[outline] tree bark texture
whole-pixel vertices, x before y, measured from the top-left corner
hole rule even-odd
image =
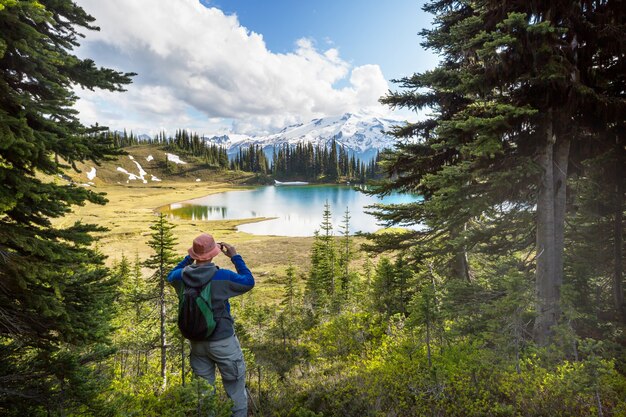
[[[564,137],[557,138],[554,132],[552,114],[549,110],[542,144],[540,148],[537,160],[542,172],[539,184],[537,200],[537,215],[536,224],[537,228],[536,245],[537,256],[536,267],[536,291],[537,315],[534,327],[534,334],[536,342],[540,345],[547,344],[553,332],[552,329],[558,322],[560,314],[560,289],[563,279],[564,224],[565,218],[567,167],[570,143],[569,139]]]

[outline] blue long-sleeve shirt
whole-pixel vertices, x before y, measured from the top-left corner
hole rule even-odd
[[[168,275],[167,279],[176,289],[179,295],[185,286],[201,287],[211,280],[211,299],[216,326],[214,331],[208,340],[220,340],[232,336],[234,332],[234,322],[230,312],[229,298],[243,294],[253,288],[255,284],[254,278],[240,254],[230,258],[236,269],[236,272],[226,269],[221,269],[212,263],[204,264],[193,264],[193,260],[190,256],[186,256]]]

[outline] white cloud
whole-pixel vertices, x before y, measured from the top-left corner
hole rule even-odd
[[[94,59],[98,65],[113,67],[122,71],[133,71],[139,74],[125,93],[78,91],[81,99],[77,106],[85,123],[98,122],[112,127],[154,131],[163,126],[173,129],[187,127],[206,133],[221,129],[230,124],[249,133],[316,117],[364,109],[383,108],[376,100],[389,89],[379,65],[366,65],[353,68],[342,58],[336,48],[319,51],[311,39],[297,39],[294,51],[283,54],[272,53],[266,46],[262,36],[241,26],[236,16],[228,16],[218,9],[205,7],[197,0],[110,0],[77,0],[78,4],[95,17],[101,32],[88,32],[79,53]],[[336,87],[342,81],[346,87]]]

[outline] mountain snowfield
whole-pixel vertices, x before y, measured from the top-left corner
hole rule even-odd
[[[328,146],[334,137],[338,145],[344,145],[350,155],[355,154],[359,159],[366,160],[373,158],[379,150],[386,148],[392,148],[395,143],[395,138],[382,132],[390,131],[392,126],[405,124],[403,121],[377,117],[356,113],[346,113],[340,116],[328,117],[315,119],[307,123],[292,125],[284,128],[277,133],[263,136],[252,136],[237,134],[229,134],[220,136],[204,137],[207,142],[227,147],[229,156],[236,154],[241,147],[247,147],[251,145],[260,145],[270,157],[275,147],[287,143],[294,145],[300,142],[324,145]]]

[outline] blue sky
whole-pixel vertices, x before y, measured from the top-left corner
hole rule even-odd
[[[437,57],[419,45],[420,41],[418,34],[422,29],[430,26],[432,16],[420,10],[425,1],[411,0],[317,0],[313,1],[291,0],[274,0],[270,1],[248,0],[201,0],[203,4],[219,8],[228,14],[236,14],[244,27],[262,34],[269,49],[275,52],[284,53],[293,49],[296,40],[303,37],[313,39],[317,44],[337,47],[344,59],[355,65],[378,64],[388,80],[405,76],[434,67],[437,62]]]
[[[188,128],[203,134],[239,133],[246,134],[268,133],[289,124],[308,121],[315,117],[333,116],[348,112],[361,112],[409,120],[416,116],[405,111],[394,113],[377,101],[389,89],[396,89],[390,80],[426,70],[436,65],[436,57],[421,48],[418,32],[430,24],[431,18],[420,9],[423,2],[406,0],[379,1],[369,0],[319,0],[311,2],[292,0],[255,1],[251,0],[75,0],[93,16],[101,31],[87,33],[78,52],[79,56],[93,58],[98,65],[139,73],[126,93],[77,91],[81,99],[76,106],[85,124],[97,122],[115,129],[125,128],[141,133]]]

